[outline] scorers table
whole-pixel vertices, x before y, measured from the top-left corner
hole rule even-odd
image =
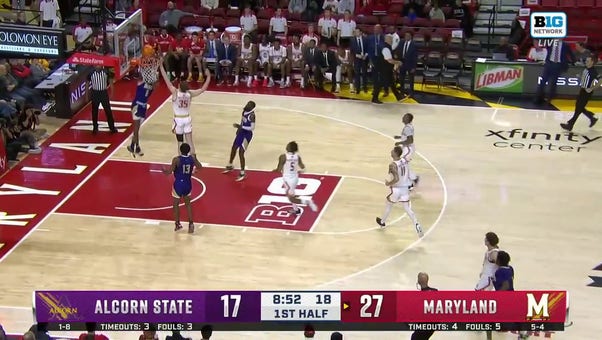
[[[141,331],[153,328],[159,331],[198,331],[206,324],[211,324],[217,331],[300,331],[308,323],[312,323],[317,331],[404,331],[425,330],[448,331],[563,331],[567,307],[567,293],[563,291],[513,291],[491,292],[463,291],[231,291],[36,291],[34,301],[34,308],[37,322],[48,322],[50,331],[85,331],[85,322],[96,322],[98,331]]]

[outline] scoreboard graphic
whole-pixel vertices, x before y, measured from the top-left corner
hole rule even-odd
[[[195,331],[210,323],[216,331],[300,331],[308,323],[313,324],[316,330],[333,331],[407,331],[424,330],[447,331],[563,331],[567,310],[567,293],[563,291],[501,291],[495,292],[473,291],[36,291],[34,305],[37,322],[48,323],[48,329],[58,331],[83,331],[87,322],[96,322],[98,331],[140,331],[154,329],[161,331]]]

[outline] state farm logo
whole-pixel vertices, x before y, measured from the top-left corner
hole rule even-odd
[[[71,59],[71,63],[73,64],[77,64],[96,65],[104,65],[104,59],[95,58],[91,57],[78,57],[76,56]]]
[[[557,133],[534,132],[526,131],[519,129],[514,129],[510,130],[489,130],[484,137],[495,140],[492,145],[497,148],[507,148],[521,150],[546,151],[576,152],[580,152],[588,146],[602,137],[602,136],[592,137],[571,132]]]
[[[508,88],[518,84],[518,83],[522,82],[523,76],[523,71],[522,67],[500,67],[488,70],[478,75],[477,80],[475,86],[475,91],[483,88],[500,89]]]

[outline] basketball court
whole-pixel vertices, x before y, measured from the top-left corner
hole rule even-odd
[[[359,101],[208,92],[195,99],[192,112],[197,153],[205,168],[195,174],[192,196],[197,232],[173,232],[170,189],[172,178],[161,173],[176,153],[176,141],[171,131],[172,111],[163,87],[150,98],[152,117],[145,122],[142,132],[143,157],[133,158],[124,147],[130,131],[131,116],[127,111],[128,91],[119,91],[113,104],[120,133],[90,136],[89,107],[51,137],[40,156],[30,156],[0,180],[0,203],[5,214],[0,215],[0,231],[9,242],[0,247],[0,306],[0,320],[8,331],[26,330],[31,324],[31,294],[36,289],[128,290],[327,289],[415,290],[416,273],[426,270],[431,276],[431,286],[444,290],[474,289],[481,268],[484,233],[494,231],[500,236],[502,249],[509,251],[516,273],[515,288],[569,290],[573,325],[562,334],[538,333],[532,338],[595,339],[602,331],[599,323],[602,289],[588,286],[602,258],[599,224],[602,216],[599,206],[602,156],[601,128],[587,129],[585,121],[580,121],[573,134],[563,133],[557,125],[568,118],[566,112],[415,104],[387,104],[379,106]],[[373,219],[382,213],[387,189],[383,186],[394,136],[401,131],[401,115],[407,111],[415,115],[417,155],[411,164],[422,180],[412,195],[412,204],[427,235],[419,241],[401,205],[394,210],[389,228],[378,229]],[[279,155],[290,140],[297,141],[308,172],[300,183],[299,194],[313,197],[320,209],[316,214],[305,208],[301,215],[290,217],[280,177],[273,172]],[[249,99],[257,102],[257,127],[247,155],[248,179],[235,183],[236,172],[222,175],[241,109]],[[300,334],[215,334],[220,339],[300,339]],[[484,333],[438,333],[432,339],[484,339]],[[405,339],[410,335],[353,333],[349,339]],[[511,339],[517,336],[500,332],[494,339]],[[127,339],[135,335],[111,334],[114,339]]]

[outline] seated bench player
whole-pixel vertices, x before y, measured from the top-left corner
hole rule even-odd
[[[243,42],[240,47],[239,51],[239,55],[237,59],[236,64],[234,71],[235,75],[235,81],[233,86],[237,86],[239,83],[239,79],[240,73],[245,71],[249,74],[246,83],[247,87],[257,86],[258,81],[256,71],[257,50],[255,44],[252,43],[250,35],[245,34],[243,38]]]
[[[264,75],[263,84],[261,84],[266,88],[268,84],[268,75],[267,77],[268,64],[270,59],[269,54],[270,56],[270,50],[272,46],[268,39],[268,37],[264,35],[262,38],[261,42],[258,46],[258,57],[256,65],[256,73],[259,73],[260,70],[263,70]]]
[[[300,71],[304,68],[303,53],[303,46],[298,35],[294,35],[291,43],[288,48],[288,52],[289,60],[287,73],[290,77],[293,70]]]
[[[205,44],[203,40],[199,36],[198,32],[193,32],[191,36],[191,40],[189,46],[189,56],[187,62],[187,66],[189,74],[188,81],[192,80],[193,67],[193,63],[196,63],[198,69],[199,77],[199,81],[201,81],[203,70],[203,57],[202,55],[205,48]]]
[[[273,74],[274,70],[280,70],[281,78],[281,83],[280,88],[290,87],[290,76],[287,76],[288,66],[288,61],[286,48],[282,46],[279,39],[275,39],[269,53],[268,74],[269,80],[268,87],[273,87],[274,85]]]

